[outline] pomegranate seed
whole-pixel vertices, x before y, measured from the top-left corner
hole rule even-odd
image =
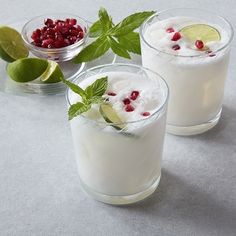
[[[70,38],[69,36],[69,40],[71,44],[75,43],[75,42],[77,38],[75,36],[71,36]]]
[[[210,55],[209,56],[209,57],[213,57],[217,54],[215,54],[211,52],[213,51],[209,50],[205,52]]]
[[[53,44],[50,44],[46,47],[49,48],[53,48],[54,47]]]
[[[150,112],[143,112],[142,115],[145,116],[149,116],[150,114]]]
[[[139,95],[139,91],[132,91],[130,98],[132,100],[136,100]]]
[[[166,30],[167,33],[171,33],[175,31],[172,27],[168,28]]]
[[[42,41],[42,47],[47,48],[48,46],[48,45],[53,43],[53,40],[49,38],[50,39],[46,39]]]
[[[48,27],[44,26],[41,31],[44,32],[46,32],[47,28]]]
[[[49,18],[45,20],[44,23],[45,25],[49,27],[54,25],[52,24],[54,23],[52,19]]]
[[[124,106],[125,105],[127,105],[131,103],[130,99],[128,98],[127,98],[123,99]]]
[[[173,41],[177,41],[181,38],[181,34],[178,32],[176,32],[173,36],[171,40]]]
[[[128,104],[127,106],[126,104],[125,110],[126,112],[130,112],[134,111],[134,107],[130,104]]]
[[[173,45],[172,48],[174,50],[180,50],[181,47],[177,44],[175,45]]]
[[[70,19],[69,22],[70,26],[71,24],[72,26],[77,24],[77,20],[75,19]]]
[[[70,45],[70,41],[68,39],[64,39],[64,43],[66,46]]]
[[[80,25],[77,26],[78,31],[82,31],[83,33],[83,31]]]
[[[58,40],[54,42],[54,44],[55,48],[59,48],[64,47],[64,43],[63,38],[62,40]]]
[[[80,33],[79,32],[77,29],[73,29],[69,31],[70,33],[70,35],[75,36],[76,36]]]
[[[80,39],[84,37],[84,34],[81,30],[78,35],[78,36]]]
[[[108,95],[111,96],[116,96],[117,94],[113,92],[108,92]]]
[[[213,53],[212,53],[208,55],[210,56],[208,57],[213,57],[217,55]]]
[[[195,45],[198,49],[200,49],[204,48],[204,44],[202,40],[196,40]]]

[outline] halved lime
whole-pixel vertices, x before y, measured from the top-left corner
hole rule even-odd
[[[201,40],[205,43],[213,41],[220,41],[221,38],[220,33],[217,29],[212,26],[205,24],[192,24],[194,25],[189,25],[181,29],[180,32],[183,36],[192,41]]]
[[[64,76],[62,72],[60,67],[59,67],[58,63],[57,63],[53,61],[48,61],[48,66],[46,70],[41,76],[40,78],[41,80],[42,81],[46,83],[56,83],[61,81],[60,79],[61,77],[64,78]]]
[[[28,49],[25,46],[20,34],[14,29],[7,26],[1,26],[0,29],[0,57],[4,60],[8,62],[12,62],[18,59],[27,57],[29,53]]]
[[[100,105],[100,112],[106,122],[115,124],[113,125],[112,126],[118,130],[121,130],[125,128],[125,124],[122,124],[123,122],[116,112],[113,108],[111,104],[109,103],[105,103]]]
[[[7,68],[7,72],[10,77],[17,82],[28,82],[36,79],[42,75],[46,70],[48,68],[48,64],[49,64],[47,60],[36,58],[22,58],[24,59],[19,59],[13,62],[8,64]]]

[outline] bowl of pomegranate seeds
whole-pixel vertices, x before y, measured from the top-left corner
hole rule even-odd
[[[82,49],[87,38],[88,26],[86,21],[80,17],[75,15],[63,13],[53,14],[42,15],[34,18],[29,21],[23,26],[22,33],[22,37],[26,45],[33,54],[38,57],[52,60],[57,61],[67,61],[71,59],[77,55]]]

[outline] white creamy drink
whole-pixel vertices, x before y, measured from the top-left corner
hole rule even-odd
[[[172,133],[183,135],[189,135],[203,132],[214,126],[219,119],[221,111],[224,90],[224,86],[227,75],[228,64],[229,60],[229,47],[226,47],[230,40],[232,32],[228,32],[226,27],[199,18],[183,16],[177,16],[164,19],[157,19],[151,23],[147,23],[142,30],[142,60],[143,66],[151,69],[157,72],[165,78],[170,89],[170,96],[167,119],[167,130]]]
[[[100,105],[95,104],[88,112],[71,120],[71,128],[80,178],[84,189],[99,200],[109,203],[116,204],[126,204],[140,200],[151,194],[155,189],[159,183],[161,172],[161,164],[166,118],[166,102],[168,94],[168,90],[164,81],[157,78],[156,74],[151,72],[145,73],[125,72],[125,67],[132,67],[141,71],[139,66],[125,66],[121,71],[94,73],[79,81],[79,86],[85,88],[99,78],[106,76],[108,77],[108,85],[106,93],[103,96],[124,124],[109,123],[109,114],[102,114]],[[74,104],[82,99],[78,95],[70,91],[68,97],[70,104]]]

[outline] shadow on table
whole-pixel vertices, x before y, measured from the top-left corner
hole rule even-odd
[[[235,145],[236,147],[236,139],[234,138],[225,138],[227,139],[222,138],[223,136],[230,135],[235,135],[236,131],[236,110],[231,107],[225,106],[224,106],[222,110],[222,115],[220,119],[218,124],[212,129],[202,134],[191,136],[175,136],[181,139],[194,139],[202,141],[220,143],[220,144],[224,144],[228,146],[231,145]],[[227,133],[225,132],[223,131],[227,131]]]
[[[213,196],[214,193],[211,194],[201,189],[197,186],[190,185],[188,182],[182,180],[177,176],[163,169],[162,174],[162,178],[159,186],[155,193],[145,200],[139,203],[123,207],[119,207],[127,211],[134,212],[139,215],[146,214],[148,217],[149,213],[158,223],[158,219],[163,218],[168,218],[181,220],[183,222],[192,223],[201,226],[205,226],[214,229],[229,230],[236,232],[236,209],[223,206],[224,200],[221,202],[217,201]],[[225,200],[228,198],[225,195]]]

